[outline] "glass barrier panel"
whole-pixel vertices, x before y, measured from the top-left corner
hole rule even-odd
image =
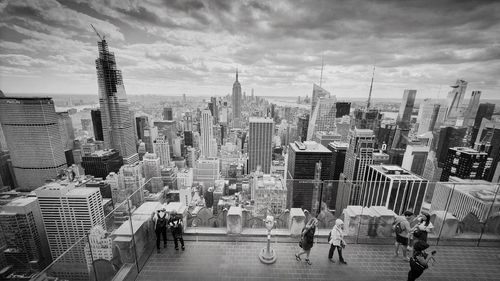
[[[500,238],[500,185],[496,184],[491,186],[491,189],[485,191],[483,199],[487,202],[487,205],[489,205],[487,214],[482,233],[481,232],[480,240],[478,245],[498,245]]]

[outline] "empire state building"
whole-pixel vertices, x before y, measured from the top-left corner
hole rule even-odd
[[[241,86],[238,80],[238,70],[236,70],[236,80],[233,85],[232,94],[232,102],[233,122],[233,127],[238,129],[241,125],[241,103],[242,97],[241,90]]]
[[[95,60],[98,79],[99,98],[102,120],[103,135],[105,148],[117,149],[126,162],[133,162],[137,155],[134,133],[133,123],[130,114],[129,107],[123,82],[121,71],[117,69],[114,53],[109,52],[106,40],[102,39],[98,43],[99,57]]]

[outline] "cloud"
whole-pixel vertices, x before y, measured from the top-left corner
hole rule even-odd
[[[0,41],[0,54],[9,56],[0,61],[2,67],[18,68],[20,73],[35,74],[40,80],[58,77],[61,65],[65,65],[64,75],[78,75],[81,89],[95,88],[96,36],[91,32],[90,23],[94,24],[101,34],[105,34],[111,49],[115,54],[129,93],[156,92],[166,88],[190,90],[197,94],[214,94],[214,89],[225,95],[230,90],[236,66],[242,70],[240,77],[243,87],[253,87],[271,95],[310,94],[312,82],[318,82],[321,62],[325,61],[324,86],[340,95],[365,96],[369,86],[372,65],[377,65],[375,95],[400,97],[403,88],[422,88],[419,92],[431,95],[439,86],[451,83],[459,77],[469,81],[483,90],[483,96],[496,97],[500,91],[498,79],[500,72],[500,4],[495,1],[390,1],[349,1],[221,0],[122,0],[85,0],[63,1],[47,0],[26,2],[8,1],[0,5],[0,30],[4,35]],[[8,74],[2,81],[15,89],[15,82],[10,82]]]

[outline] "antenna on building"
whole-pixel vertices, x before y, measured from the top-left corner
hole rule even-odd
[[[97,35],[100,39],[102,41],[106,40],[105,39],[105,35],[103,36],[101,36],[94,26],[91,24],[90,24],[93,29]]]
[[[321,71],[319,85],[321,88],[322,84],[322,80],[324,65],[324,55],[322,55],[322,62]]]
[[[371,82],[369,93],[369,95],[367,103],[367,109],[369,109],[371,104],[371,98],[373,85],[375,69],[375,66],[373,66],[373,70]]]

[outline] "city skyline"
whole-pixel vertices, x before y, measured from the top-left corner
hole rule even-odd
[[[143,2],[130,6],[120,3],[109,5],[96,1],[89,4],[82,2],[60,4],[54,0],[28,4],[9,2],[0,4],[1,24],[0,59],[0,88],[8,94],[25,93],[44,94],[48,93],[97,94],[93,62],[97,37],[89,25],[93,24],[106,37],[121,66],[129,95],[147,94],[204,96],[229,94],[234,71],[238,67],[243,87],[242,92],[249,94],[253,87],[258,96],[303,96],[312,94],[312,83],[319,83],[322,58],[325,64],[321,86],[336,96],[364,97],[368,95],[373,64],[377,67],[373,89],[373,97],[399,97],[403,89],[417,89],[421,98],[432,97],[445,98],[456,78],[464,79],[469,82],[466,98],[472,90],[481,90],[483,98],[496,98],[500,89],[497,77],[500,70],[497,39],[499,34],[498,3],[490,2],[475,3],[444,1],[439,3],[415,2],[411,3],[379,2],[350,4],[318,1],[306,4],[285,1],[281,2],[169,1],[161,4],[154,1]],[[59,66],[63,63],[67,66],[62,74]]]

